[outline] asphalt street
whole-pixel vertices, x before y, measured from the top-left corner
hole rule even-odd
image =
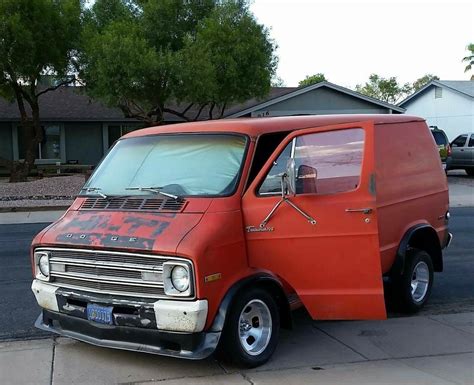
[[[22,339],[35,338],[48,335],[34,328],[33,323],[40,312],[30,288],[32,277],[29,256],[29,249],[33,236],[48,224],[28,224],[0,225],[0,287],[1,291],[0,302],[0,339]],[[454,237],[451,247],[444,252],[445,272],[436,274],[431,300],[421,314],[433,314],[472,311],[474,307],[474,252],[474,208],[453,208],[450,227]]]

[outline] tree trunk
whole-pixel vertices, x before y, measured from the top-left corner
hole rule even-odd
[[[43,134],[39,119],[39,107],[37,103],[32,103],[31,107],[33,119],[22,118],[20,129],[26,146],[25,150],[24,159],[21,161],[13,161],[10,170],[10,182],[26,182],[29,174],[35,163],[38,146],[43,140]]]

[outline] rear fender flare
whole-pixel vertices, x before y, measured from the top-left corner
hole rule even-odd
[[[399,245],[395,261],[390,271],[390,275],[401,275],[404,271],[407,253],[412,247],[426,251],[432,258],[434,269],[437,273],[443,271],[443,263],[441,247],[438,236],[434,228],[428,224],[419,224],[410,228],[404,235]]]

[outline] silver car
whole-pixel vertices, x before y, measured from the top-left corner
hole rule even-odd
[[[446,170],[460,169],[464,169],[469,176],[474,176],[474,133],[465,133],[467,134],[462,134],[455,138],[451,143],[451,156],[447,160]]]

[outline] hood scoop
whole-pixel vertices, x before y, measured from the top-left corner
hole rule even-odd
[[[87,198],[82,204],[79,210],[99,210],[122,211],[141,211],[164,212],[181,212],[186,204],[186,201],[181,199],[177,200],[166,198],[154,198],[132,197],[116,197],[106,198],[95,197],[91,198]]]

